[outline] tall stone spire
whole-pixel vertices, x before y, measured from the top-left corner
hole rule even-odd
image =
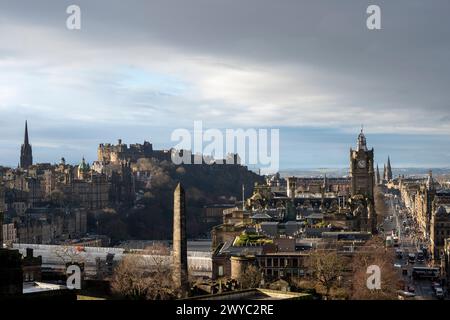
[[[391,164],[390,157],[388,157],[387,170],[387,180],[390,181],[393,179],[393,176]]]
[[[26,169],[32,165],[33,164],[32,149],[31,145],[29,144],[29,140],[28,131],[27,120],[25,124],[25,129],[24,142],[21,147],[20,162],[20,166],[22,169]]]
[[[27,121],[26,119],[25,127],[25,131],[24,144],[27,145],[29,144],[28,130]]]
[[[186,224],[186,214],[185,191],[179,182],[174,192],[174,214],[173,221],[174,219],[173,230],[173,281],[176,288],[180,290],[182,295],[186,295],[188,289],[188,274],[187,251]]]
[[[429,174],[426,185],[428,190],[431,191],[435,190],[435,185],[433,177],[432,170],[431,171],[430,169]]]
[[[381,180],[379,168],[378,164],[377,163],[376,174],[376,183],[377,185],[381,184]]]

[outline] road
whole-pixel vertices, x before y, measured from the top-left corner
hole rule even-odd
[[[393,197],[389,201],[389,209],[390,213],[393,217],[392,222],[389,218],[383,223],[384,233],[385,236],[391,235],[392,232],[397,233],[399,240],[398,247],[392,248],[392,250],[397,250],[399,249],[403,251],[403,258],[399,259],[396,255],[395,265],[402,265],[401,270],[407,269],[407,275],[401,275],[405,283],[406,283],[405,290],[410,286],[414,287],[417,300],[435,300],[436,298],[433,293],[432,284],[432,280],[416,280],[412,279],[412,271],[413,267],[427,267],[427,261],[421,262],[408,263],[408,254],[412,253],[415,254],[420,250],[421,244],[417,239],[416,235],[418,234],[411,217],[409,217],[406,210],[397,210]],[[403,221],[406,221],[406,225],[404,225]]]

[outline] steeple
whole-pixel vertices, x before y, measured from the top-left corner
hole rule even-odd
[[[324,193],[328,192],[328,179],[326,174],[325,172],[322,185],[322,189]]]
[[[430,169],[428,179],[426,185],[428,190],[431,191],[435,190],[435,186],[433,177],[432,173],[432,169],[431,171]]]
[[[26,169],[32,165],[33,164],[32,149],[31,145],[29,143],[28,129],[27,120],[25,123],[25,127],[24,142],[21,147],[20,162],[20,166],[22,169]]]
[[[24,141],[24,145],[29,145],[29,141],[28,132],[27,120],[26,119],[25,126],[25,132]]]
[[[393,178],[393,176],[391,164],[390,158],[388,155],[387,170],[387,177],[386,177],[388,181],[391,181]]]
[[[376,174],[376,184],[381,184],[381,180],[379,168],[379,166],[377,163]]]

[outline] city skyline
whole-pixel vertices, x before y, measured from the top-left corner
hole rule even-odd
[[[174,146],[174,143],[157,143],[162,140],[160,135],[157,140],[146,138],[135,141],[125,141],[120,137],[113,141],[105,137],[105,141],[93,142],[92,146],[84,146],[83,150],[72,149],[67,155],[61,153],[66,149],[63,147],[59,148],[53,147],[57,158],[51,158],[52,156],[47,153],[49,146],[39,143],[33,143],[34,137],[31,138],[31,145],[37,147],[32,150],[37,156],[35,163],[58,163],[63,157],[69,163],[76,164],[80,163],[81,159],[84,158],[89,162],[97,161],[97,148],[100,143],[114,143],[120,140],[127,144],[139,143],[143,141],[148,141],[152,143],[156,140],[156,148],[168,150]],[[348,146],[352,147],[357,144],[347,144],[343,139],[340,143],[334,144],[333,148],[336,148],[330,158],[336,159],[337,163],[328,165],[322,165],[316,159],[315,148],[308,149],[310,153],[305,155],[309,160],[303,164],[295,160],[291,161],[284,161],[283,156],[291,150],[296,148],[291,147],[283,149],[283,143],[280,143],[282,155],[280,170],[281,173],[293,170],[308,170],[347,169],[349,165],[345,164],[346,158],[343,154],[347,151]],[[399,164],[396,162],[395,169],[399,170],[406,169],[441,169],[449,167],[445,163],[440,166],[426,165],[419,166]],[[377,152],[382,155],[375,158],[375,164],[382,164],[386,163],[387,159],[397,154],[394,148],[391,153]],[[0,166],[6,166],[15,167],[14,162],[0,163]],[[261,167],[257,165],[249,165],[249,168],[256,171]],[[26,137],[28,137],[27,119],[25,125]],[[305,143],[310,143],[310,146],[314,146],[314,141],[309,140]],[[352,138],[347,140],[355,140],[355,135],[347,135]],[[297,146],[302,145],[302,141],[296,141]],[[18,150],[13,150],[13,156],[16,156]],[[373,147],[371,143],[371,136],[368,143]],[[405,148],[399,150],[404,152]],[[319,135],[313,138],[318,139]],[[18,158],[20,161],[20,153]],[[59,158],[56,154],[60,154]]]
[[[448,2],[438,0],[432,8],[419,1],[408,1],[407,14],[402,2],[391,3],[382,1],[383,30],[371,33],[365,26],[367,1],[351,1],[339,4],[328,1],[319,3],[289,2],[282,5],[273,2],[259,3],[257,12],[253,0],[237,5],[221,1],[212,4],[201,1],[187,4],[179,1],[154,1],[150,3],[138,1],[131,7],[117,1],[104,2],[78,1],[82,14],[81,31],[66,30],[66,4],[51,1],[32,3],[17,1],[0,3],[0,34],[4,40],[0,46],[0,111],[0,165],[17,166],[24,121],[29,119],[36,162],[57,162],[63,155],[69,162],[78,163],[83,155],[90,161],[94,160],[97,145],[102,142],[114,142],[121,137],[127,144],[149,140],[159,148],[171,148],[170,133],[177,128],[192,127],[193,120],[205,120],[205,126],[213,128],[280,128],[280,169],[330,167],[346,167],[347,149],[355,144],[354,137],[363,122],[370,143],[376,150],[377,162],[382,164],[390,154],[397,167],[445,168],[450,161],[450,121],[449,94],[444,85],[449,82],[450,66],[447,58],[450,46],[441,39],[449,38]]]

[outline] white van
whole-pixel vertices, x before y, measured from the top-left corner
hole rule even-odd
[[[438,287],[435,290],[436,297],[440,299],[444,298],[444,293],[442,288]]]

